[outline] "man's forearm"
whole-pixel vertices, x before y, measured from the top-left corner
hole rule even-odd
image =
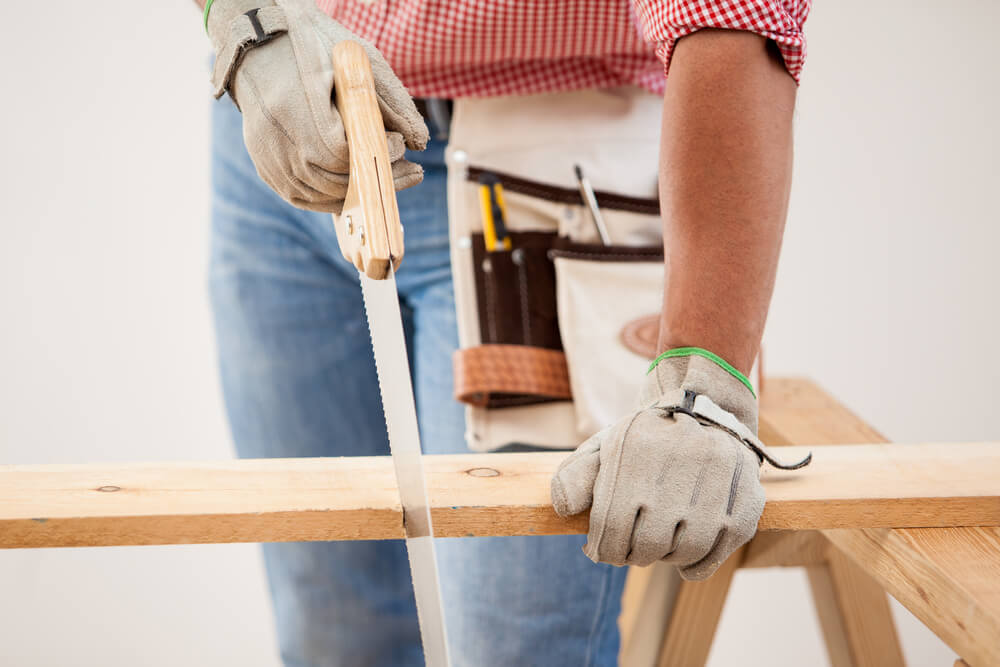
[[[748,375],[761,340],[773,287],[788,203],[792,164],[792,121],[796,86],[777,55],[761,37],[749,32],[704,30],[681,39],[675,47],[665,95],[660,158],[660,193],[667,267],[659,350],[691,345],[711,350]]]

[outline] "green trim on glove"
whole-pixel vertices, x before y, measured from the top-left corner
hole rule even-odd
[[[214,0],[206,0],[204,9],[203,14],[203,20],[206,33],[208,32],[208,22],[209,12]]]
[[[647,375],[654,370],[661,360],[668,358],[690,356],[701,356],[714,362],[741,382],[748,388],[756,400],[756,394],[749,380],[738,370],[725,360],[712,352],[698,347],[682,347],[665,351],[652,361],[651,365],[647,371]]]

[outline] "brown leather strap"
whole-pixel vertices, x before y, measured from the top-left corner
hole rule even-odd
[[[550,400],[567,400],[572,398],[565,355],[562,351],[521,345],[487,344],[455,351],[453,357],[455,398],[462,402],[481,407],[499,407],[530,404]]]

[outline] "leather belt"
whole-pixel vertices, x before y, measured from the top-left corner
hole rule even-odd
[[[503,407],[538,402],[539,398],[551,400],[568,400],[572,398],[565,355],[562,351],[521,345],[487,344],[475,347],[457,350],[453,356],[455,398],[461,402],[482,407]]]

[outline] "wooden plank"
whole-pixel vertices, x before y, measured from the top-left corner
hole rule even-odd
[[[806,571],[817,616],[823,637],[824,643],[831,667],[854,667],[853,657],[847,632],[848,624],[843,615],[844,610],[838,603],[838,597],[828,565],[824,563],[807,567]],[[877,592],[886,597],[881,588],[877,588]]]
[[[10,466],[0,467],[0,547],[18,547],[373,539],[401,537],[402,519],[389,457],[352,457],[348,458],[239,460],[210,463],[153,463],[82,465]],[[971,444],[873,445],[814,447],[814,464],[795,472],[767,471],[763,476],[768,502],[760,522],[760,530],[915,526],[1000,525],[1000,443]],[[551,476],[565,452],[428,456],[425,463],[436,533],[443,537],[586,533],[587,516],[563,520],[553,513],[548,495]],[[804,453],[802,449],[788,448],[781,451],[792,460]]]
[[[699,582],[681,582],[666,632],[663,637],[657,667],[674,667],[680,665],[696,667],[706,663],[733,577],[743,558],[744,553],[742,549],[732,555],[709,579]]]
[[[656,667],[679,592],[683,586],[691,584],[682,580],[673,565],[660,561],[649,566],[630,568],[622,603],[623,611],[619,619],[619,627],[621,631],[621,644],[618,667]]]
[[[823,533],[837,548],[871,576],[960,655],[972,665],[1000,665],[1000,576],[1000,532],[996,528],[952,527],[925,529],[829,530]],[[772,380],[768,385],[768,395],[762,398],[762,430],[771,442],[819,443],[861,441],[884,442],[885,438],[813,384],[803,380]]]
[[[401,537],[401,513],[388,457],[353,457],[333,459],[278,459],[217,462],[104,465],[5,466],[0,471],[0,546],[63,546],[260,541],[379,539]],[[962,445],[869,445],[815,448],[815,463],[794,473],[766,472],[763,479],[769,500],[760,524],[761,530],[899,526],[1000,525],[1000,444],[983,443]],[[435,530],[444,537],[583,533],[588,522],[585,515],[565,521],[554,514],[549,503],[549,481],[564,452],[436,456],[425,457]],[[787,451],[792,458],[802,453]]]
[[[642,567],[630,566],[628,572],[621,600],[621,609],[618,619],[620,642],[620,656],[624,656],[635,634],[635,630],[642,613],[642,604],[645,592],[649,590],[654,569],[652,566]]]
[[[803,378],[770,378],[767,384],[767,391],[761,395],[759,426],[759,438],[768,445],[831,445],[849,443],[884,443],[888,440],[880,433],[811,381]]]
[[[871,577],[836,550],[832,549],[825,564],[807,567],[807,572],[828,653],[832,667],[903,667],[904,662],[886,594]]]

